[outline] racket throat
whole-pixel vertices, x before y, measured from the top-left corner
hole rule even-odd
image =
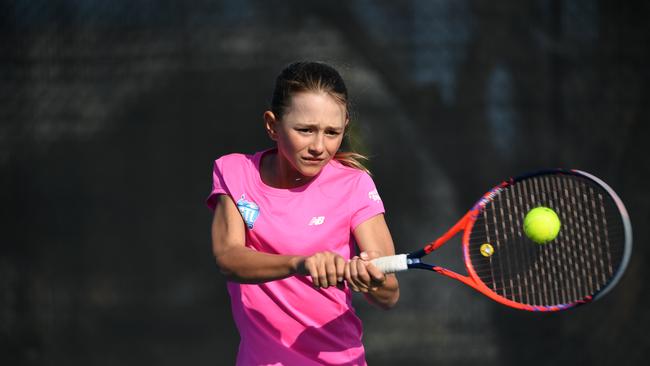
[[[434,270],[435,272],[435,268],[441,268],[436,266],[422,262],[420,258],[407,258],[407,264],[409,269],[417,269]]]

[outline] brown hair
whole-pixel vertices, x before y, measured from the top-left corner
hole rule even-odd
[[[326,93],[345,106],[347,116],[349,119],[349,102],[347,88],[341,76],[337,70],[327,64],[320,62],[301,61],[292,63],[285,67],[276,79],[275,86],[272,97],[271,104],[271,110],[277,119],[281,119],[286,109],[290,103],[290,98],[295,94],[301,92],[322,92]],[[366,156],[352,151],[346,152],[337,152],[333,158],[344,165],[365,171],[369,173],[368,169],[360,161],[369,159]],[[348,137],[349,125],[345,132],[345,137]]]

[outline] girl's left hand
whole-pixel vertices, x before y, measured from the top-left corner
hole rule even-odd
[[[344,276],[350,287],[353,291],[365,293],[375,291],[382,286],[386,280],[386,276],[376,267],[370,263],[370,260],[380,257],[380,253],[373,251],[364,252],[357,256],[354,257],[346,264],[345,269]]]

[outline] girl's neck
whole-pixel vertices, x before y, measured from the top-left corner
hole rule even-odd
[[[294,169],[289,162],[281,156],[277,150],[272,150],[262,156],[260,164],[260,173],[262,181],[267,185],[276,188],[287,189],[299,187],[307,183],[314,178],[304,176]]]

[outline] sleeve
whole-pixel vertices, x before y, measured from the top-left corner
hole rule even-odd
[[[213,180],[212,189],[206,201],[207,206],[212,210],[214,210],[216,206],[217,200],[217,196],[221,194],[229,194],[223,175],[222,164],[222,159],[218,159],[214,161],[213,176]]]
[[[385,212],[384,206],[372,179],[365,171],[360,177],[357,183],[356,187],[352,193],[352,198],[350,201],[352,204],[351,230],[354,230],[359,225],[365,221],[375,216]]]

